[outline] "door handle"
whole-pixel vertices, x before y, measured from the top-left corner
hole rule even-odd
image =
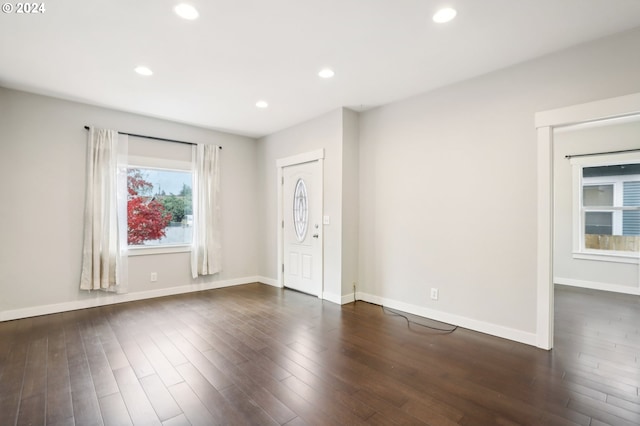
[[[313,237],[313,238],[317,238],[320,236],[318,234],[314,234]]]

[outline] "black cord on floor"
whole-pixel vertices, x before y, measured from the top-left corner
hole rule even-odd
[[[441,332],[438,334],[444,334],[442,335],[450,334],[457,330],[459,326],[453,326],[453,328],[448,329],[444,329],[427,325],[412,321],[405,315],[398,312],[385,307],[385,306],[381,305],[382,310],[385,315],[390,315],[402,317],[406,320],[409,329],[411,324],[416,324],[423,327],[436,331]]]

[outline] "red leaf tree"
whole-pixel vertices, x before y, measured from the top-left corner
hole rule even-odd
[[[128,196],[127,209],[128,231],[128,245],[139,245],[149,240],[156,240],[165,236],[165,230],[171,219],[171,214],[166,211],[163,204],[151,197],[150,193],[153,188],[152,184],[144,179],[144,177],[139,169],[129,169],[127,178]]]

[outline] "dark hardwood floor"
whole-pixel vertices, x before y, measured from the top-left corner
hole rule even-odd
[[[556,290],[556,345],[552,353],[463,329],[445,335],[381,311],[381,307],[361,302],[340,307],[303,294],[256,284],[0,323],[0,425],[149,425],[308,425],[519,425],[640,425],[640,371],[636,360],[640,351],[640,305],[637,297],[563,288]]]

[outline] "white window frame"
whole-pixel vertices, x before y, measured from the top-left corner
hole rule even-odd
[[[186,172],[193,173],[193,166],[192,162],[177,160],[162,159],[158,158],[141,156],[128,156],[128,168],[134,168]],[[128,256],[156,255],[160,254],[181,253],[190,252],[193,242],[182,244],[167,244],[160,246],[128,246]],[[192,178],[192,190],[194,189]]]
[[[640,207],[621,207],[623,195],[623,182],[633,180],[640,180],[640,175],[628,175],[623,178],[611,176],[583,178],[583,168],[633,163],[640,163],[640,153],[630,153],[588,156],[571,158],[573,181],[573,207],[572,211],[573,219],[573,250],[572,255],[574,259],[578,259],[622,263],[638,264],[640,254],[635,252],[604,250],[586,249],[584,234],[585,211],[605,211],[614,213],[613,221],[614,233],[617,231],[621,233],[622,225],[622,210],[640,210]],[[583,206],[583,184],[592,185],[614,185],[614,198],[613,207],[607,206],[593,206],[585,210]]]

